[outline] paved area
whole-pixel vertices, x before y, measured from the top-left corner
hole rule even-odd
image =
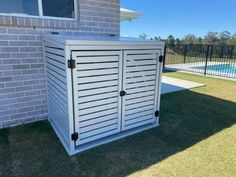
[[[161,90],[162,94],[173,92],[179,91],[183,90],[188,89],[199,87],[205,86],[205,84],[189,81],[184,80],[180,79],[173,78],[171,77],[163,76],[162,79],[162,86]]]

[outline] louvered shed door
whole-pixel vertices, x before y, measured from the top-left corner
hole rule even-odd
[[[80,52],[72,52],[72,57],[76,62],[76,68],[72,70],[73,74],[74,99],[75,125],[75,129],[79,134],[79,138],[76,142],[77,146],[86,143],[117,133],[121,131],[121,98],[119,95],[119,91],[121,90],[122,80],[122,51],[90,51],[84,52]]]
[[[122,130],[126,130],[137,127],[147,124],[156,122],[155,112],[158,108],[157,100],[159,87],[158,82],[160,71],[159,50],[135,50],[131,51],[124,51],[124,59],[123,90],[126,91],[126,95],[123,97],[122,108]]]

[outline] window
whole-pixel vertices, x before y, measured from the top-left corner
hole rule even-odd
[[[42,0],[43,15],[45,16],[58,17],[75,18],[74,7],[74,0]]]
[[[76,16],[75,12],[76,8],[76,1],[78,0],[0,0],[0,13],[15,14],[19,15],[19,14],[23,15],[27,15],[45,17],[50,17],[69,18],[75,18]]]
[[[35,15],[35,16],[39,15],[38,4],[38,0],[1,0],[0,3],[0,12],[3,13],[17,13],[29,15]]]

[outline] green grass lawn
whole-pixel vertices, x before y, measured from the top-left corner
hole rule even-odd
[[[236,82],[211,78],[207,77],[174,72],[163,74],[169,76],[199,82],[207,84],[207,86],[190,90],[162,95],[161,108],[160,127],[140,133],[130,137],[104,145],[98,147],[77,155],[69,157],[47,121],[39,122],[13,128],[4,129],[0,130],[0,177],[62,177],[66,176],[71,177],[81,177],[86,176],[93,177],[97,176],[106,177],[121,177],[126,176],[149,177],[153,176],[160,177],[176,176],[177,177],[233,177],[236,173]]]

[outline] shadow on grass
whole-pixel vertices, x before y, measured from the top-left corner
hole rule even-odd
[[[8,129],[0,130],[0,176],[43,176],[41,177],[54,176],[81,176],[100,176],[104,177],[111,176],[126,176],[138,171],[149,167],[163,160],[168,157],[186,149],[220,131],[236,123],[236,103],[201,94],[196,93],[189,91],[181,91],[181,92],[162,95],[161,108],[160,128],[149,130],[121,140],[89,150],[85,152],[72,157],[68,157],[63,147],[60,143],[47,121],[40,122]]]

